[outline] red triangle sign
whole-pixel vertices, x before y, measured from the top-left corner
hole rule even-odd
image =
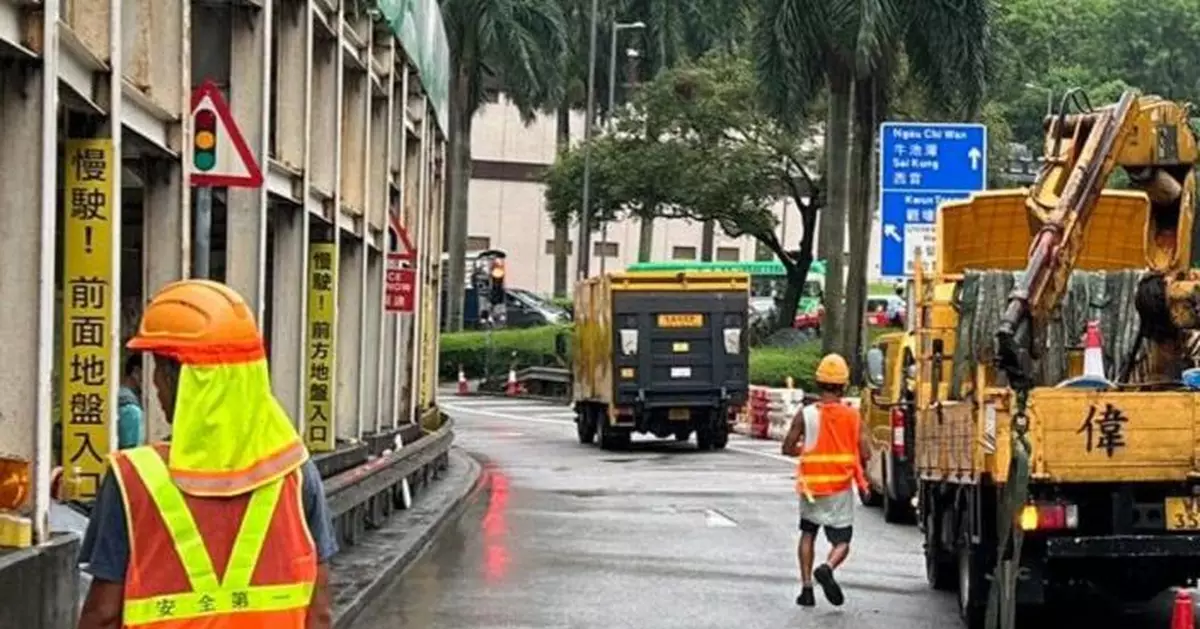
[[[192,126],[193,140],[190,172],[190,186],[219,186],[257,188],[263,185],[264,177],[261,169],[232,116],[228,105],[216,84],[208,80],[194,90],[192,97]]]
[[[389,220],[391,229],[395,232],[398,238],[398,243],[401,250],[397,252],[391,252],[400,259],[410,261],[416,261],[416,249],[413,245],[406,227],[401,224],[395,213],[389,211]]]

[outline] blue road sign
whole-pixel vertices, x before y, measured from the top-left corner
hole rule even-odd
[[[880,200],[881,206],[880,273],[885,276],[906,276],[912,273],[913,252],[920,247],[922,259],[931,260],[935,253],[935,224],[937,207],[941,202],[964,198],[986,188],[987,160],[987,128],[983,124],[885,122],[880,127]]]

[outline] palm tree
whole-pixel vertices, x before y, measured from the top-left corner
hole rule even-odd
[[[952,4],[937,0],[760,0],[761,10],[755,31],[759,73],[766,101],[784,123],[795,124],[824,88],[828,90],[825,147],[828,196],[819,232],[821,257],[827,260],[826,328],[823,340],[824,350],[857,356],[866,286],[866,257],[871,226],[874,146],[879,122],[887,116],[887,98],[897,74],[903,67],[928,88],[926,95],[938,110],[965,120],[976,116],[982,103],[988,67],[988,21],[992,0],[961,0]],[[851,237],[851,267],[848,287],[843,281],[843,249],[848,218]]]
[[[467,236],[467,198],[471,172],[471,135],[473,118],[485,100],[487,86],[501,86],[527,121],[533,120],[537,111],[547,103],[561,100],[563,59],[568,51],[566,26],[559,0],[440,0],[450,52],[449,151],[447,200],[449,265],[447,276],[447,326],[452,332],[461,329],[463,318],[465,244]]]

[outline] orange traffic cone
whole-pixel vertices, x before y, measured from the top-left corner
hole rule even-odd
[[[517,396],[519,393],[519,385],[517,381],[515,369],[510,368],[506,388],[507,395],[512,396]]]
[[[1176,594],[1170,626],[1171,629],[1194,629],[1195,617],[1192,597],[1189,591],[1185,589],[1180,589]]]
[[[458,383],[457,394],[461,396],[469,393],[468,383],[465,377],[465,373],[462,366],[460,364],[458,372]]]
[[[1090,321],[1087,325],[1085,340],[1083,374],[1086,377],[1105,379],[1105,372],[1100,331],[1098,322]]]

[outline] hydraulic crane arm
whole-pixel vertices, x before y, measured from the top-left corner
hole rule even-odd
[[[1196,156],[1196,143],[1189,124],[1189,106],[1127,90],[1117,103],[1097,110],[1067,115],[1064,111],[1069,100],[1079,105],[1081,94],[1069,91],[1057,115],[1047,118],[1043,166],[1030,191],[1026,206],[1040,227],[1033,240],[1026,268],[1011,295],[997,334],[997,363],[1015,389],[1026,390],[1032,386],[1031,365],[1050,314],[1061,300],[1084,244],[1084,237],[1096,202],[1117,165],[1125,169],[1134,187],[1146,192],[1152,203],[1153,215],[1147,242],[1147,260],[1156,272],[1167,273],[1187,269],[1190,259],[1192,218],[1194,214],[1189,191],[1194,187],[1192,169]]]

